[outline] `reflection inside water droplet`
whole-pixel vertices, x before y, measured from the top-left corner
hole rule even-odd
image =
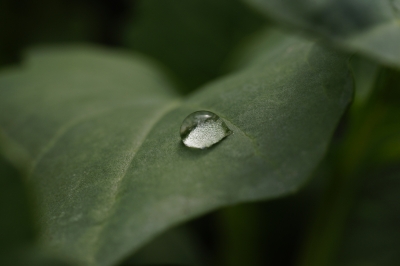
[[[211,112],[207,111],[197,111],[187,116],[184,120],[180,129],[181,138],[184,144],[188,147],[202,149],[207,148],[219,142],[226,137],[233,133],[232,132],[221,118],[215,114]]]

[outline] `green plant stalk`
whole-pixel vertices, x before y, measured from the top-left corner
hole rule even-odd
[[[355,124],[339,149],[335,157],[337,162],[331,180],[318,208],[313,222],[307,238],[301,250],[297,266],[327,266],[332,264],[344,230],[348,216],[353,205],[354,199],[357,193],[358,184],[363,174],[363,168],[365,161],[365,153],[372,134],[377,123],[385,114],[386,110],[377,104],[366,113],[365,116],[352,119]]]

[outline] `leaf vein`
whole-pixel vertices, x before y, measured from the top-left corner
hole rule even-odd
[[[110,220],[110,218],[115,210],[114,206],[115,206],[122,182],[126,176],[129,169],[137,153],[143,145],[144,141],[148,135],[157,123],[168,113],[179,105],[181,101],[179,99],[174,101],[170,102],[163,107],[154,115],[154,119],[149,123],[142,136],[139,145],[131,150],[131,154],[123,170],[121,175],[117,178],[116,183],[115,189],[110,194],[110,203],[105,212],[106,214],[104,215],[103,222],[100,224],[99,229],[92,243],[99,243],[93,247],[95,252],[91,254],[97,254],[101,246],[98,240],[102,238],[100,238]],[[92,258],[93,260],[96,258]]]
[[[27,179],[31,178],[37,166],[43,158],[54,146],[61,137],[62,137],[71,129],[76,125],[90,118],[92,118],[108,112],[129,107],[133,105],[137,105],[138,102],[130,103],[119,106],[118,107],[114,106],[110,106],[110,107],[88,113],[73,119],[66,123],[58,129],[54,135],[44,146],[44,147],[36,158],[32,160],[31,164],[28,171]]]

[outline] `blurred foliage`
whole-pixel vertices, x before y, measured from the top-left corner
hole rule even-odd
[[[134,15],[126,26],[124,42],[127,47],[137,50],[156,58],[170,68],[179,78],[183,84],[182,92],[186,93],[192,91],[200,85],[220,75],[224,62],[233,49],[246,37],[260,29],[265,25],[265,19],[251,10],[238,0],[193,0],[189,1],[183,0],[166,1],[148,0],[139,2],[134,10]]]
[[[365,56],[372,58],[376,61],[400,69],[400,26],[398,22],[400,15],[400,4],[399,0],[289,0],[241,0],[252,6],[272,20],[289,28],[300,30],[323,40],[329,45],[335,45],[340,48],[352,52],[359,53]]]
[[[39,0],[35,1],[23,0],[0,0],[0,66],[5,64],[14,63],[21,59],[21,52],[28,47],[34,45],[79,42],[93,42],[108,45],[118,45],[121,41],[121,29],[124,17],[133,3],[122,0],[102,0],[98,1],[94,0],[87,0],[83,1],[75,0],[60,0],[56,1],[48,0]]]
[[[46,0],[33,1],[23,0],[18,1],[2,0],[0,4],[0,54],[0,64],[15,62],[20,59],[21,51],[32,45],[73,42],[93,42],[105,45],[120,46],[144,53],[155,58],[168,67],[181,83],[181,93],[188,93],[204,83],[220,75],[223,71],[223,64],[232,50],[246,37],[254,33],[265,25],[266,21],[262,16],[253,12],[239,0],[223,0],[219,1],[207,0],[194,0],[190,1],[180,0],[166,1],[148,0],[144,1],[112,0],[95,1],[63,0],[56,1]]]
[[[400,260],[400,231],[399,227],[400,221],[400,209],[399,205],[400,199],[400,165],[396,165],[388,166],[383,169],[378,169],[365,174],[363,182],[356,192],[357,196],[351,210],[347,224],[344,232],[344,236],[339,249],[338,257],[335,264],[344,266],[371,265],[397,265]]]

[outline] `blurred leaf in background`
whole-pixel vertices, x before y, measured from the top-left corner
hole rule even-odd
[[[170,68],[182,82],[181,92],[188,93],[204,83],[221,75],[223,64],[232,50],[245,38],[263,27],[266,23],[262,16],[254,12],[238,0],[193,0],[189,1],[181,0],[158,1],[154,0],[137,1],[133,15],[127,25],[125,32],[124,45],[134,50],[142,52],[155,58]]]
[[[369,265],[391,266],[397,265],[400,261],[400,201],[400,173],[399,164],[393,166],[379,169],[366,174],[364,181],[357,192],[357,197],[352,208],[342,241],[340,245],[339,253],[334,265],[348,266]]]
[[[400,16],[400,0],[394,0],[294,0],[243,0],[251,5],[257,10],[265,15],[277,23],[291,28],[297,30],[303,30],[327,41],[328,44],[335,44],[338,48],[347,50],[351,52],[358,52],[375,60],[381,63],[400,68],[400,24],[398,23]]]
[[[85,0],[81,1],[77,0],[60,0],[56,1],[48,0],[39,0],[35,1],[23,0],[16,1],[10,0],[2,0],[0,3],[0,67],[5,64],[14,63],[21,59],[21,52],[28,47],[34,45],[61,43],[92,42],[108,45],[120,45],[121,41],[121,30],[127,11],[133,3],[122,0]]]

